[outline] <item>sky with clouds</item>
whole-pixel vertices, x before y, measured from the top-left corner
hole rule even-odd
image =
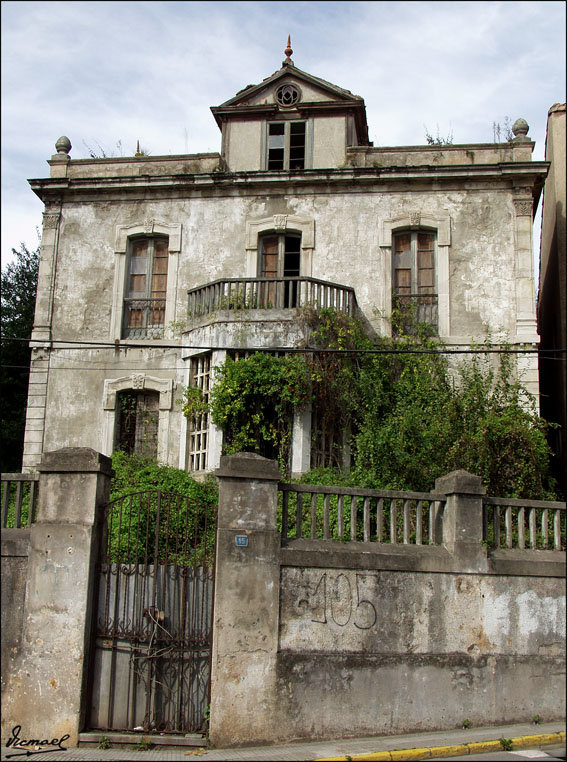
[[[133,155],[137,141],[154,156],[220,151],[220,133],[209,108],[229,99],[247,84],[255,84],[280,69],[288,33],[292,39],[295,66],[349,90],[366,100],[370,139],[380,146],[425,144],[427,133],[445,138],[451,135],[454,143],[493,142],[495,125],[525,117],[536,145],[533,159],[543,160],[547,111],[552,104],[565,101],[565,3],[552,1],[520,2],[497,1],[327,2],[158,2],[9,1],[1,3],[2,266],[22,241],[31,249],[37,245],[36,227],[41,227],[42,204],[29,187],[27,179],[47,177],[56,139],[65,134],[72,142],[71,158],[88,158],[90,149],[116,155]]]

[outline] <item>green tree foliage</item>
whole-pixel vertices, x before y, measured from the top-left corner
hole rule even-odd
[[[302,481],[324,484],[336,484],[394,490],[429,491],[434,487],[435,479],[455,469],[465,469],[482,477],[487,493],[494,496],[539,499],[555,498],[553,482],[549,476],[550,450],[546,441],[547,422],[538,417],[534,403],[515,376],[515,363],[508,354],[490,355],[490,340],[459,363],[451,365],[441,343],[428,325],[417,323],[405,312],[393,311],[393,338],[380,338],[372,342],[357,319],[331,309],[317,310],[303,310],[303,320],[310,338],[307,346],[314,350],[341,350],[337,352],[321,351],[285,358],[256,353],[247,360],[226,361],[212,388],[212,420],[224,430],[228,453],[249,449],[274,458],[263,445],[272,444],[281,463],[289,445],[291,412],[311,402],[320,412],[320,419],[351,430],[352,463],[349,475],[328,468],[308,474]],[[185,413],[191,416],[191,405],[186,405]],[[202,397],[193,404],[203,405]]]
[[[9,339],[29,339],[33,328],[40,250],[40,246],[30,252],[22,242],[19,251],[11,249],[15,259],[2,271],[1,286],[1,330],[2,334],[1,353],[1,375],[0,390],[2,401],[2,411],[1,434],[2,441],[1,468],[2,472],[17,472],[21,471],[30,362],[30,351],[27,341],[14,341]]]
[[[277,357],[264,353],[254,353],[249,358],[235,361],[229,357],[221,369],[217,381],[212,388],[210,407],[213,422],[225,431],[226,452],[252,451],[262,455],[278,459],[282,466],[287,463],[290,440],[291,421],[294,410],[303,408],[310,398],[311,391],[308,369],[301,356]],[[193,412],[186,407],[187,414]]]
[[[213,561],[218,491],[216,483],[212,477],[204,482],[198,482],[185,471],[160,464],[154,460],[117,450],[111,458],[115,474],[111,484],[108,549],[111,561],[125,563],[158,562],[185,565],[210,565]],[[159,512],[159,530],[156,547],[156,530]]]

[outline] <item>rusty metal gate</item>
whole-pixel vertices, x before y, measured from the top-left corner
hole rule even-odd
[[[119,498],[108,505],[98,576],[98,593],[90,685],[89,728],[105,730],[137,730],[172,733],[206,732],[210,687],[210,667],[214,573],[215,507],[189,497],[169,494],[154,490]]]

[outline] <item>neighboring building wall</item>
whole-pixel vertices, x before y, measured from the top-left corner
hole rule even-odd
[[[542,353],[540,363],[539,378],[541,390],[541,416],[559,426],[549,432],[549,438],[556,454],[555,474],[563,491],[567,495],[567,352],[567,249],[566,224],[566,104],[556,104],[549,110],[547,127],[546,158],[551,164],[544,191],[540,254],[540,277],[538,303],[538,326],[541,336],[541,350],[563,350],[563,353]]]
[[[320,540],[282,540],[276,525],[278,499],[276,463],[245,453],[221,460],[215,595],[210,739],[214,747],[448,729],[460,726],[466,717],[474,726],[530,721],[535,713],[550,720],[563,719],[565,703],[565,615],[564,552],[513,549],[489,551],[482,543],[482,489],[479,478],[459,471],[436,481],[436,494],[446,500],[442,515],[443,545],[387,545],[371,542],[339,542]]]

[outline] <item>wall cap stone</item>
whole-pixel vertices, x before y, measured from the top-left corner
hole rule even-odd
[[[435,480],[435,491],[446,495],[457,494],[472,494],[481,496],[486,494],[486,490],[482,485],[481,477],[471,474],[464,470],[457,470]]]
[[[233,478],[280,481],[281,477],[277,463],[277,461],[268,459],[254,453],[246,452],[242,452],[229,456],[221,456],[220,461],[220,467],[214,471],[215,476],[222,478]]]
[[[75,448],[67,447],[55,451],[45,452],[40,463],[37,467],[38,472],[45,473],[86,472],[99,472],[110,476],[114,475],[111,458],[104,455],[90,448]]]

